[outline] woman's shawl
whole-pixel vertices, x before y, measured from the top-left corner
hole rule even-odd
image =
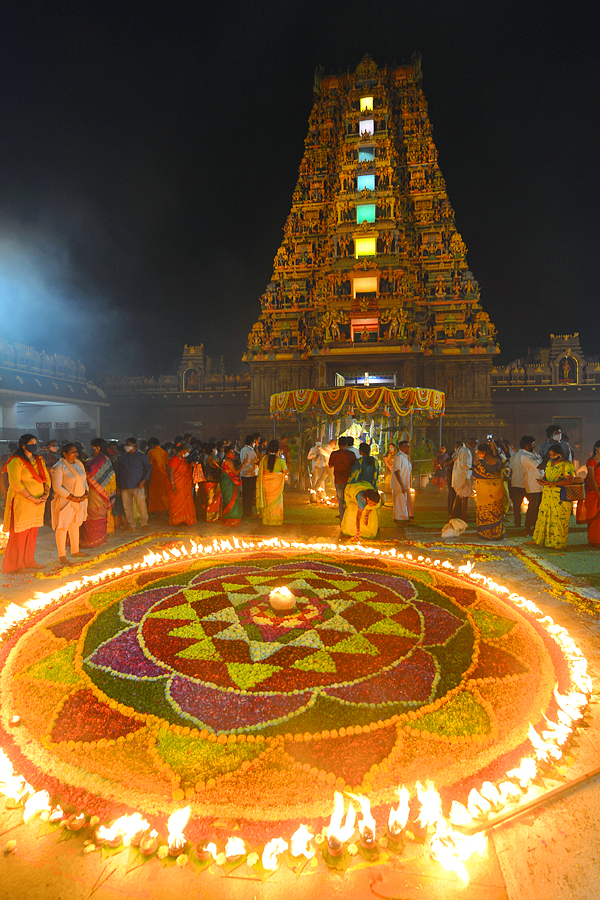
[[[116,495],[116,478],[114,469],[111,460],[105,455],[101,453],[85,461],[84,465],[86,472],[88,484],[102,499],[107,507],[111,509],[114,504]]]

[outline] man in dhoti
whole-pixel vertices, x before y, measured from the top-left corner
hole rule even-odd
[[[392,476],[392,491],[394,514],[394,520],[396,524],[405,524],[413,519],[413,513],[412,496],[410,492],[412,475],[412,466],[409,456],[410,445],[408,441],[402,441],[398,446],[398,451],[394,460]]]
[[[466,521],[468,500],[472,490],[472,470],[473,458],[472,454],[477,446],[477,438],[471,438],[458,449],[452,472],[452,486],[456,495],[451,517]]]

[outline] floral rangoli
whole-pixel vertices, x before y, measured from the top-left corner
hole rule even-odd
[[[396,785],[432,778],[440,790],[467,791],[475,779],[494,778],[522,756],[528,727],[554,711],[552,688],[566,686],[568,671],[553,642],[535,620],[488,591],[439,567],[369,558],[273,551],[229,553],[225,563],[201,559],[138,572],[81,593],[27,621],[0,647],[1,744],[17,768],[38,788],[47,788],[53,796],[106,816],[134,809],[151,816],[171,811],[185,798],[196,817],[264,823],[330,815],[332,786],[367,792],[375,805],[393,800]],[[268,593],[283,585],[295,595],[296,607],[285,615],[272,611]],[[15,714],[22,721],[17,729],[9,724]]]

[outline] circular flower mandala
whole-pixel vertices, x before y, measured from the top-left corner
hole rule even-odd
[[[303,556],[283,551],[240,552],[223,565],[203,559],[136,573],[68,599],[59,608],[30,620],[0,648],[1,742],[18,769],[35,784],[67,799],[85,796],[87,808],[101,813],[128,806],[150,814],[172,808],[174,791],[199,804],[197,814],[267,820],[322,814],[330,810],[331,784],[342,782],[369,793],[374,801],[393,798],[394,784],[430,777],[441,787],[485,775],[522,749],[528,723],[550,709],[552,687],[568,676],[548,637],[534,621],[473,584],[437,568],[360,557],[341,561],[339,555]],[[272,590],[285,585],[295,596],[295,608],[283,615],[272,611],[268,598]],[[16,712],[23,723],[17,730],[8,724]]]
[[[311,562],[298,562],[272,566],[267,570],[255,566],[229,567],[198,574],[186,584],[144,590],[122,599],[99,615],[88,628],[84,646],[83,670],[108,696],[121,700],[124,680],[139,682],[136,711],[152,714],[158,710],[173,723],[192,724],[216,733],[262,729],[277,721],[294,718],[314,705],[318,698],[358,705],[419,705],[433,700],[447,656],[442,649],[465,630],[460,665],[452,654],[452,684],[458,684],[471,659],[473,632],[465,612],[458,607],[446,608],[418,596],[415,585],[404,577],[345,571],[341,567]],[[274,613],[267,598],[272,589],[285,585],[296,597],[296,608],[284,616]]]

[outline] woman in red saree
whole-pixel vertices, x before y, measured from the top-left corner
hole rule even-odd
[[[585,499],[585,509],[586,513],[585,520],[588,526],[587,539],[589,544],[596,547],[600,547],[600,441],[597,441],[594,446],[593,455],[587,462],[587,475],[585,481],[586,492]]]
[[[234,462],[235,453],[233,448],[229,448],[222,463],[220,484],[222,501],[221,520],[223,525],[236,526],[241,523],[242,511],[241,491],[242,483],[240,474],[242,466],[236,468]]]
[[[87,519],[83,522],[80,528],[80,547],[91,548],[103,545],[107,541],[108,521],[108,516],[114,504],[116,495],[116,478],[113,466],[108,453],[107,442],[100,438],[96,438],[91,443],[92,456],[84,462],[88,487]]]
[[[148,491],[148,513],[166,513],[169,509],[169,503],[170,487],[167,472],[167,466],[169,462],[169,453],[161,447],[157,438],[150,438],[148,442],[147,453],[152,469],[149,480]]]
[[[177,445],[176,454],[169,461],[167,468],[167,474],[170,482],[169,505],[169,521],[171,525],[185,524],[192,525],[196,523],[196,514],[193,499],[192,473],[187,458],[191,449],[189,444],[182,442]]]

